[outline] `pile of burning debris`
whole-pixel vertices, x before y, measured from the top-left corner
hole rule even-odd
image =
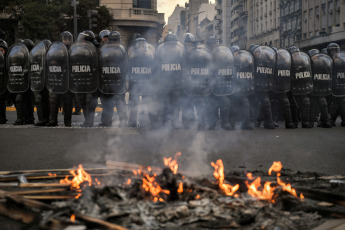
[[[282,164],[275,161],[267,173],[259,172],[246,173],[242,172],[235,172],[225,177],[222,160],[210,163],[214,169],[213,179],[188,177],[178,171],[177,157],[182,153],[177,153],[174,158],[164,158],[165,168],[143,167],[136,165],[117,162],[108,162],[107,168],[93,168],[85,171],[81,165],[76,169],[67,172],[63,170],[43,176],[44,171],[40,170],[34,172],[0,172],[1,187],[6,190],[0,191],[0,214],[24,224],[26,229],[67,229],[71,230],[90,229],[153,229],[165,228],[171,229],[312,229],[330,219],[345,218],[345,198],[342,194],[345,190],[344,177],[322,177],[316,174],[304,173],[290,174],[282,170]],[[23,183],[9,182],[18,177]],[[31,183],[27,181],[39,179],[40,183]]]

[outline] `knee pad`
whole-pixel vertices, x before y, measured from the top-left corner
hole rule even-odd
[[[308,106],[309,108],[310,104],[310,100],[309,97],[305,97],[302,99],[302,103],[304,106]]]
[[[23,95],[21,94],[17,94],[15,100],[16,103],[22,103],[23,101]]]
[[[42,102],[42,95],[39,93],[35,95],[35,104],[38,105]]]

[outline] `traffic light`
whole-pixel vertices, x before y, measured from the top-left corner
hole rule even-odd
[[[98,12],[97,10],[87,10],[87,15],[89,19],[89,30],[93,30],[93,29],[97,28],[97,26],[98,18],[97,20]]]

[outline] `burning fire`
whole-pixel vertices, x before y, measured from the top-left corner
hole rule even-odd
[[[63,184],[70,184],[71,191],[72,190],[74,190],[80,193],[78,194],[77,194],[75,198],[78,199],[81,195],[81,185],[86,182],[87,182],[89,186],[91,186],[93,181],[92,180],[91,176],[83,169],[82,165],[80,165],[79,164],[78,169],[68,171],[72,174],[73,177],[70,181],[68,178],[69,176],[67,175],[64,179],[60,180],[60,183]],[[95,181],[96,185],[100,185],[100,183],[97,178]]]
[[[178,169],[177,158],[179,156],[181,156],[181,152],[179,152],[175,154],[174,159],[173,161],[171,157],[167,158],[164,157],[163,160],[164,158],[164,165],[170,168],[173,173],[176,174]]]
[[[236,198],[238,195],[236,194],[234,195],[235,192],[239,189],[239,185],[237,183],[234,187],[229,184],[224,183],[224,168],[223,163],[221,159],[217,160],[216,163],[212,162],[211,161],[211,165],[215,168],[215,170],[213,174],[215,178],[216,179],[217,179],[219,184],[219,188],[223,190],[225,194],[229,196],[233,196],[233,194]]]
[[[75,214],[71,215],[70,220],[73,222],[75,222],[75,215],[73,215]]]
[[[274,190],[280,186],[281,187],[283,191],[287,191],[288,192],[297,198],[298,198],[297,193],[295,189],[291,188],[291,184],[282,182],[280,178],[281,173],[280,172],[282,168],[282,165],[280,161],[274,161],[268,172],[269,175],[271,175],[272,171],[277,172],[277,182],[278,186],[273,186],[272,187],[271,182],[265,182],[264,186],[262,187],[261,184],[261,178],[259,177],[255,179],[251,184],[247,180],[246,183],[248,190],[248,194],[259,199],[268,200],[274,203],[275,201],[273,197],[274,197]],[[253,180],[252,174],[248,172],[247,176],[249,180]],[[303,193],[302,195],[301,193],[299,199],[304,199]]]

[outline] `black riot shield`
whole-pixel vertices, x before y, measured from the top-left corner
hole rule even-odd
[[[204,45],[198,44],[197,46],[187,53],[186,61],[185,82],[183,89],[187,95],[194,96],[205,96],[209,95],[212,91],[211,83],[212,73],[212,68],[213,56],[210,50]]]
[[[333,63],[332,58],[327,55],[327,54],[318,53],[311,56],[312,75],[313,83],[313,92],[310,94],[317,96],[327,96],[331,94],[332,92],[332,77]]]
[[[40,42],[30,51],[29,58],[30,65],[29,76],[31,90],[34,92],[38,92],[42,91],[45,86],[46,74],[46,50],[47,52],[44,42]]]
[[[332,94],[337,97],[341,96],[345,96],[345,52],[341,51],[332,56],[333,60],[333,68],[332,87]]]
[[[63,43],[59,42],[54,42],[50,47],[46,55],[46,65],[47,77],[46,84],[47,88],[51,93],[62,94],[66,93],[69,88],[69,70],[68,51],[66,47]]]
[[[213,61],[214,75],[214,79],[212,79],[212,85],[213,93],[218,96],[232,95],[235,91],[236,87],[236,77],[234,67],[234,56],[231,50],[227,46],[221,45],[213,49],[212,54],[213,52]]]
[[[129,92],[133,95],[153,95],[157,91],[157,87],[155,79],[155,50],[153,46],[149,44],[145,41],[142,41],[133,43],[128,49],[128,60],[129,88]]]
[[[292,94],[297,95],[303,95],[311,93],[313,90],[313,84],[311,68],[311,64],[309,56],[305,53],[299,51],[292,54],[292,60],[291,73],[292,71],[291,80],[291,90]]]
[[[0,54],[0,94],[3,94],[5,92],[6,88],[6,76],[5,69],[6,71],[5,59],[1,51]]]
[[[183,87],[183,75],[182,71],[185,59],[185,50],[184,46],[181,42],[177,41],[165,41],[158,46],[156,50],[156,58],[158,65],[158,75],[159,87],[163,89],[178,89]]]
[[[99,84],[98,71],[98,59],[97,50],[95,46],[89,42],[85,41],[83,42],[77,42],[72,44],[69,50],[69,89],[74,93],[91,93],[95,92],[98,88]]]
[[[12,93],[21,93],[26,92],[29,88],[29,80],[28,76],[29,70],[29,52],[27,48],[24,44],[14,44],[10,49],[8,53],[7,59],[8,75],[8,79],[7,86],[8,90]]]
[[[245,50],[237,50],[234,54],[235,61],[236,81],[236,88],[235,93],[236,95],[245,96],[252,95],[254,92],[254,59],[253,55],[249,52]]]
[[[254,49],[253,53],[255,65],[254,74],[255,90],[262,91],[268,91],[272,89],[273,80],[275,67],[276,65],[276,54],[275,50],[268,46],[259,46]]]
[[[100,47],[99,52],[99,71],[100,69],[99,77],[100,75],[99,84],[99,90],[104,94],[121,94],[126,93],[125,82],[128,60],[125,48],[120,44],[112,42],[108,42]]]
[[[287,92],[290,90],[291,86],[291,55],[287,50],[283,49],[279,49],[276,51],[277,55],[277,59],[274,77],[273,76],[273,81],[272,90],[275,92],[280,93]]]

